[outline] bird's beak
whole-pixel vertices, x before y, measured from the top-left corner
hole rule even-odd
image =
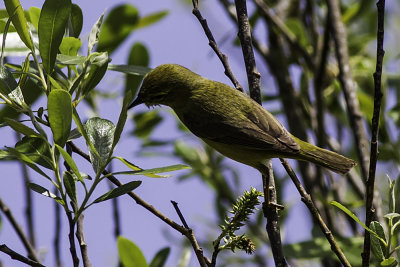
[[[134,101],[129,105],[128,109],[132,108],[143,103],[144,103],[141,97],[140,96],[139,94]]]

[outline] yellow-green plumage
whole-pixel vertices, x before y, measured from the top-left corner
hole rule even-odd
[[[249,97],[225,84],[207,79],[179,65],[171,64],[166,64],[157,67],[146,75],[136,100],[132,103],[131,107],[144,103],[149,106],[162,104],[171,107],[190,131],[216,150],[228,157],[264,172],[264,165],[267,159],[279,157],[309,161],[341,174],[345,174],[355,165],[354,161],[338,154],[318,147],[303,141],[291,135],[274,116]]]

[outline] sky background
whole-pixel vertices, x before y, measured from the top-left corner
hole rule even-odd
[[[192,7],[178,0],[113,1],[98,0],[78,2],[84,14],[84,27],[81,35],[85,44],[90,29],[100,15],[118,4],[129,3],[137,7],[141,16],[166,9],[170,12],[162,21],[151,26],[134,32],[112,56],[112,64],[125,64],[131,45],[139,41],[146,45],[150,53],[150,66],[154,67],[165,63],[175,63],[183,65],[200,74],[211,79],[230,84],[221,63],[212,51],[198,21],[191,13]],[[180,222],[169,200],[177,201],[183,213],[199,239],[204,241],[215,226],[211,224],[215,221],[213,192],[198,179],[194,178],[183,182],[176,182],[177,173],[170,179],[152,179],[144,177],[132,177],[144,182],[135,192],[146,201],[173,220]],[[122,220],[122,235],[136,243],[142,249],[148,262],[160,248],[171,246],[171,253],[166,266],[175,266],[181,253],[180,247],[185,238],[135,203],[128,196],[119,197],[119,203]],[[89,251],[89,256],[93,266],[115,266],[118,258],[115,240],[113,234],[112,212],[108,201],[91,207],[85,213],[85,236]],[[54,266],[52,243],[54,228],[54,203],[49,199],[34,193],[34,207],[37,244],[40,253],[45,251],[43,263],[47,266]],[[19,163],[0,162],[1,176],[0,196],[12,210],[19,223],[25,226],[24,211],[24,188]],[[291,211],[289,223],[282,230],[284,242],[294,242],[307,239],[310,232],[308,226],[309,216],[292,186],[285,189],[285,199],[280,201],[286,205],[296,205]],[[129,122],[121,140],[115,151],[115,155],[124,157],[144,168],[148,168],[182,163],[171,157],[148,158],[138,155],[140,143],[127,135],[135,127]],[[228,36],[235,36],[237,31],[216,2],[208,0],[200,8],[218,42]],[[247,88],[247,84],[241,50],[231,44],[231,39],[219,46],[223,52],[227,54],[234,73],[242,85]],[[3,215],[3,225],[0,234],[0,241],[24,255],[24,249],[14,231]],[[174,138],[188,138],[174,130],[176,125],[173,116],[167,108],[163,108],[167,116],[161,126],[156,129],[154,136]],[[244,191],[252,186],[262,190],[261,180],[258,173],[251,168],[237,163],[235,165],[244,178],[242,182]],[[99,105],[100,116],[116,123],[120,111],[121,97],[117,100],[105,100]],[[99,87],[102,91],[120,94],[124,81],[123,77],[117,73],[109,72]],[[71,259],[68,249],[66,217],[62,213],[62,259],[65,266],[71,266]],[[1,128],[0,133],[5,145],[13,146],[16,139],[7,128]],[[265,69],[259,64],[264,90],[273,87]],[[12,260],[4,254],[0,254],[0,259],[5,267],[24,265]],[[25,10],[32,5],[41,7],[43,1],[26,1],[21,1]],[[97,189],[97,197],[108,190],[108,184],[104,183]],[[45,185],[46,181],[30,172],[34,182]],[[92,116],[88,108],[81,108],[80,112],[88,117]],[[275,171],[283,171],[278,162],[274,160]],[[129,182],[130,177],[120,177],[121,182]],[[137,112],[145,110],[145,106],[137,108]],[[188,172],[182,169],[179,174]],[[5,8],[2,1],[0,7]]]

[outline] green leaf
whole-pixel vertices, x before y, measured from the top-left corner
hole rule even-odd
[[[81,8],[76,4],[72,4],[71,11],[71,23],[69,26],[69,33],[71,37],[79,38],[79,36],[81,32],[83,24],[83,14]]]
[[[60,45],[59,49],[61,53],[61,54],[71,56],[77,56],[78,51],[80,48],[82,44],[80,40],[74,37],[64,37]],[[57,54],[57,58],[58,60],[58,56]]]
[[[27,186],[32,190],[42,195],[53,199],[62,205],[65,205],[64,201],[59,197],[54,194],[47,189],[37,184],[33,183],[28,183]]]
[[[119,65],[109,64],[108,67],[109,70],[120,72],[127,74],[140,76],[144,76],[145,75],[153,69],[150,68],[141,66],[123,65]]]
[[[158,251],[152,260],[149,266],[150,267],[164,267],[166,261],[170,253],[170,248],[168,247],[166,247]]]
[[[147,261],[146,260],[143,254],[138,246],[128,239],[125,238],[121,236],[119,236],[117,240],[117,244],[119,257],[124,267],[148,267]]]
[[[134,43],[130,51],[127,64],[132,66],[133,65],[139,66],[148,67],[150,59],[149,53],[145,45],[141,43],[137,42],[135,43]],[[125,92],[130,91],[131,91],[134,96],[136,95],[140,85],[143,78],[142,76],[132,75],[127,74],[129,75],[126,75]]]
[[[89,119],[84,126],[87,133],[88,137],[94,148],[100,157],[99,159],[89,146],[89,153],[92,165],[96,173],[100,172],[103,166],[108,160],[110,156],[110,152],[112,151],[112,147],[115,129],[114,125],[111,121],[95,117]]]
[[[32,43],[29,33],[27,21],[23,10],[19,0],[4,0],[5,6],[13,24],[17,32],[21,39],[27,47],[28,47],[31,51],[33,46]]]
[[[341,204],[335,201],[331,201],[330,204],[335,206],[342,210],[344,212],[359,224],[366,230],[368,231],[378,239],[386,246],[388,246],[387,245],[386,241],[379,236],[378,235],[378,234],[369,228],[362,222],[358,219],[358,217],[345,207]]]
[[[190,169],[190,167],[189,166],[180,164],[162,167],[149,169],[143,169],[137,166],[125,159],[121,157],[112,157],[119,160],[123,163],[128,167],[134,171],[124,172],[118,172],[114,173],[115,175],[119,174],[138,175],[144,175],[148,177],[155,178],[163,178],[170,177],[170,175],[158,175],[155,173],[161,173],[179,170],[184,169]]]
[[[80,56],[72,56],[60,54],[58,54],[57,57],[58,62],[64,65],[73,65],[82,64],[86,61],[86,57]]]
[[[56,56],[63,37],[71,10],[71,0],[46,0],[43,5],[40,16],[39,21],[38,31],[39,41],[39,49],[43,64],[44,68],[48,74],[52,73],[56,59]]]
[[[156,126],[160,125],[159,124],[162,120],[162,118],[157,110],[153,110],[147,112],[135,113],[133,117],[135,127],[133,133],[134,135],[143,138],[145,138],[150,137],[149,136]]]
[[[62,147],[64,146],[68,138],[71,129],[72,115],[72,105],[71,98],[70,94],[66,91],[61,89],[53,89],[50,93],[48,97],[48,113],[50,126],[53,133],[53,138],[55,143]]]
[[[18,132],[26,136],[41,136],[31,128],[19,122],[8,118],[4,118],[4,121],[13,129],[17,132]]]
[[[383,244],[373,235],[371,235],[371,241],[372,249],[373,253],[378,260],[381,261],[385,258],[385,251],[387,250],[384,244]],[[382,226],[379,222],[375,221],[372,221],[370,225],[370,229],[375,232],[376,232],[378,236],[379,236],[386,241],[386,239],[383,227]]]
[[[389,258],[384,260],[380,262],[380,266],[389,267],[394,267],[398,266],[398,263],[396,259],[392,257]]]
[[[90,60],[91,64],[90,63],[90,68],[84,79],[84,82],[82,86],[83,90],[82,95],[87,95],[101,80],[104,76],[107,70],[110,59],[107,52],[103,52],[105,53],[96,53],[91,56]]]
[[[13,148],[9,147],[6,147],[10,154],[14,156],[19,160],[23,162],[32,169],[46,178],[51,181],[51,178],[42,171],[35,163],[35,162],[26,155]]]
[[[17,151],[26,156],[34,163],[36,163],[48,169],[52,169],[52,165],[51,156],[49,148],[47,141],[40,137],[36,137],[32,136],[30,137],[24,136],[20,141],[16,143],[15,148]]]
[[[83,183],[83,179],[81,176],[77,166],[71,156],[60,146],[56,144],[56,147],[60,153],[71,169],[81,182]]]
[[[130,104],[131,103],[132,103],[134,95],[133,96],[132,92],[126,92],[124,96],[122,107],[118,120],[115,131],[113,140],[112,149],[113,151],[119,140],[121,135],[123,131],[127,118],[127,111]]]
[[[169,12],[166,10],[162,11],[159,11],[140,18],[138,22],[137,23],[136,22],[135,29],[146,27],[157,22],[166,16]]]
[[[73,176],[70,172],[66,171],[63,174],[63,183],[67,194],[70,198],[73,203],[77,204],[76,190],[75,181]]]
[[[138,187],[139,187],[142,182],[140,181],[132,181],[127,183],[113,189],[94,200],[93,203],[97,203],[105,201],[111,199],[116,198],[120,196],[130,192]]]
[[[37,7],[30,7],[29,10],[29,14],[31,22],[36,30],[38,30],[39,19],[40,17],[41,9]]]
[[[92,27],[89,37],[88,44],[88,56],[92,52],[94,47],[98,42],[98,36],[100,32],[99,31],[103,21],[104,13],[103,13]]]
[[[138,11],[135,7],[129,4],[124,4],[114,7],[106,17],[100,31],[98,44],[97,51],[102,52],[106,51],[110,54],[126,39],[133,30],[135,25],[139,19]]]
[[[400,214],[398,213],[389,213],[385,215],[384,214],[384,218],[389,219],[387,220],[392,220],[396,218],[400,217]]]
[[[14,89],[18,87],[18,85],[11,72],[5,66],[1,65],[0,66],[0,93],[7,95],[13,91]]]

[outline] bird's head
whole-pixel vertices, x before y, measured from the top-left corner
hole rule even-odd
[[[173,107],[175,103],[178,103],[182,98],[182,94],[185,94],[190,88],[190,81],[194,78],[193,75],[198,76],[186,68],[176,64],[165,64],[157,67],[145,75],[145,77],[137,97],[129,107],[131,108],[143,103],[148,106],[161,105],[165,105]]]

